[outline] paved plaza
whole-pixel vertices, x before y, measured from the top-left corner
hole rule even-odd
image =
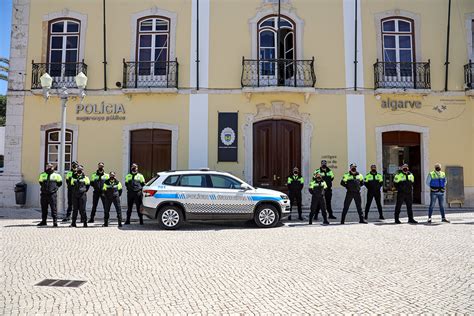
[[[1,292],[0,315],[35,314],[115,314],[119,315],[176,313],[223,314],[267,314],[408,313],[474,313],[474,233],[474,213],[469,211],[447,212],[452,224],[441,224],[439,216],[435,216],[433,225],[426,224],[426,213],[416,212],[420,225],[394,225],[392,220],[374,221],[367,225],[352,222],[343,226],[336,224],[328,226],[314,225],[293,221],[272,229],[259,229],[250,223],[213,223],[186,225],[178,231],[160,231],[156,223],[148,219],[141,228],[137,223],[119,229],[114,222],[109,228],[102,228],[98,221],[93,227],[72,229],[61,223],[59,228],[36,228],[40,215],[36,210],[2,209],[0,214],[1,262]],[[44,279],[84,280],[88,282],[77,288],[34,286]]]

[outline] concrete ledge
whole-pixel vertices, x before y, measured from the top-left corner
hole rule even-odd
[[[374,92],[375,95],[380,94],[389,94],[402,95],[411,94],[428,95],[432,93],[432,89],[416,89],[406,88],[408,89],[401,88],[397,89],[387,88],[378,88],[380,89],[375,89]]]
[[[125,94],[151,94],[149,93],[158,94],[177,94],[179,89],[175,88],[125,88],[121,91]]]

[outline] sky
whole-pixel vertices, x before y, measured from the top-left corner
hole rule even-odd
[[[12,4],[12,0],[0,0],[0,56],[9,58],[10,48],[10,40],[11,22]],[[7,81],[0,81],[0,94],[6,94],[7,86]]]

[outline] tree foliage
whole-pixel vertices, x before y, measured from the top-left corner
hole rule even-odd
[[[6,118],[6,107],[7,97],[3,95],[0,95],[0,126],[5,126]]]

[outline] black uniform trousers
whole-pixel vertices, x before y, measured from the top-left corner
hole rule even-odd
[[[105,198],[104,215],[104,224],[108,224],[110,213],[111,205],[113,204],[117,213],[117,218],[119,223],[123,222],[122,221],[122,214],[121,210],[120,197],[119,196],[115,197]]]
[[[128,191],[127,194],[127,221],[130,221],[130,219],[132,212],[133,206],[135,203],[137,210],[138,216],[141,223],[143,220],[143,216],[140,212],[140,208],[142,203],[142,195],[141,191],[136,192],[132,191]]]
[[[394,213],[395,220],[399,220],[399,218],[401,211],[402,204],[405,203],[407,208],[407,213],[409,220],[413,220],[413,212],[412,207],[413,201],[413,197],[412,193],[404,193],[399,191],[397,194],[397,197],[395,209],[395,215]]]
[[[78,196],[77,196],[73,194],[73,206],[72,219],[72,223],[76,223],[78,212],[80,213],[81,218],[81,222],[87,222],[86,206],[87,200],[87,193],[84,193]]]
[[[93,193],[93,203],[90,217],[93,221],[94,220],[96,213],[97,208],[99,200],[100,199],[102,203],[104,210],[105,212],[106,202],[106,198],[102,195],[100,191],[96,190],[94,190]]]
[[[301,217],[302,215],[302,195],[301,191],[291,191],[290,189],[289,193],[290,207],[290,217],[291,215],[293,206],[294,204],[295,199],[298,211],[298,216]]]
[[[332,197],[332,188],[327,188],[325,191],[324,196],[325,194],[325,201],[327,212],[330,215],[328,216],[333,216],[333,212],[331,203]]]
[[[72,187],[68,187],[67,190],[67,203],[66,218],[69,218],[71,215],[73,208],[73,192]]]
[[[47,220],[48,210],[48,206],[50,207],[51,211],[51,215],[53,219],[53,223],[57,221],[57,193],[47,194],[42,193],[40,197],[40,201],[42,214],[42,222],[46,222]]]
[[[341,219],[341,223],[343,223],[344,222],[350,205],[353,199],[355,202],[358,214],[360,219],[363,219],[362,209],[361,202],[361,197],[360,192],[347,192],[345,197],[343,209]]]
[[[310,205],[311,210],[309,218],[309,223],[312,224],[313,218],[318,216],[319,211],[321,210],[324,222],[327,222],[328,220],[326,209],[326,202],[324,196],[322,196],[318,197],[313,195],[311,202],[311,207]]]
[[[381,194],[380,190],[373,191],[369,190],[367,192],[367,198],[365,210],[365,216],[367,219],[369,211],[373,199],[375,199],[375,200],[379,214],[380,217],[384,216],[383,215],[381,200]]]

